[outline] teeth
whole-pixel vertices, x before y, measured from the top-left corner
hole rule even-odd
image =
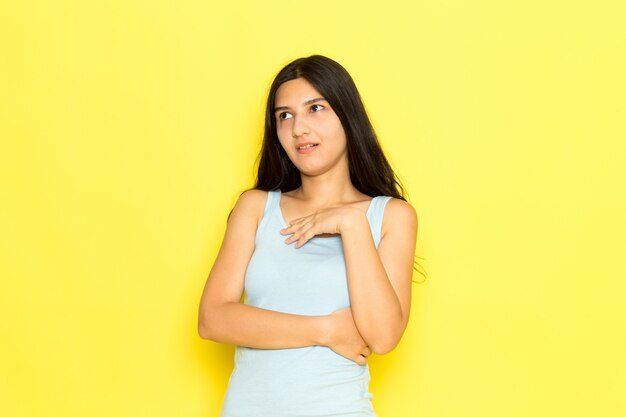
[[[317,145],[313,144],[309,144],[301,147],[298,147],[298,149],[303,150],[301,149],[306,149]]]

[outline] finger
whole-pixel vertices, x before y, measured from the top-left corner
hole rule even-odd
[[[301,222],[307,218],[305,217],[296,219],[290,221],[288,226],[282,229],[280,229],[280,233],[283,234],[292,234],[298,231],[299,227],[301,227]]]
[[[313,219],[305,219],[299,223],[298,224],[298,232],[303,233],[310,229],[313,224]]]
[[[309,214],[309,216],[305,216],[300,218],[293,219],[293,220],[289,222],[290,227],[291,226],[297,223],[301,222],[306,219],[312,216],[310,216]]]
[[[296,223],[292,226],[286,227],[285,228],[280,230],[281,235],[292,235],[284,242],[286,243],[290,243],[296,240],[298,240],[298,237],[302,234],[303,230],[303,226],[304,227],[309,223]]]
[[[287,231],[289,229],[291,236],[284,242],[288,244],[291,243],[300,239],[304,231],[303,226],[308,223],[295,222],[291,222],[293,223],[293,225],[283,230]]]
[[[302,246],[309,240],[313,237],[315,236],[315,234],[312,229],[313,229],[313,224],[314,223],[310,222],[303,226],[303,227],[299,232],[299,234],[297,238],[298,242],[295,247],[298,248]]]
[[[295,220],[290,222],[290,226],[280,230],[284,231],[288,231],[293,234],[295,235],[302,231],[302,227],[307,224],[308,224],[309,221],[304,218],[300,218],[302,219]]]
[[[361,355],[367,358],[368,357],[370,356],[372,352],[370,348],[367,346],[361,351]]]
[[[365,365],[367,362],[367,358],[363,357],[362,355],[358,355],[358,356],[359,357],[355,358],[355,362],[360,365]]]
[[[303,230],[301,225],[296,225],[292,227],[294,229],[291,236],[287,239],[286,239],[285,243],[289,244],[295,241],[299,241],[302,237],[305,231]]]

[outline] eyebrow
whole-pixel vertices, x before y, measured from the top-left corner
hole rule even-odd
[[[326,99],[322,97],[317,97],[319,98],[314,98],[306,101],[302,104],[305,106],[319,101],[326,101]],[[277,111],[289,109],[289,107],[287,106],[279,106],[274,109],[274,112],[278,112]]]

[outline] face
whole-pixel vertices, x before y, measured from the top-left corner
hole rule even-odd
[[[347,153],[345,132],[339,119],[334,111],[325,99],[309,82],[302,78],[298,78],[284,83],[277,90],[275,100],[275,115],[278,138],[290,159],[303,175],[317,175],[344,164],[347,169]]]

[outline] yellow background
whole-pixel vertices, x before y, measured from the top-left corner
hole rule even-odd
[[[380,417],[626,416],[625,238],[626,228],[626,9],[622,1],[383,1],[230,1],[1,1],[0,6],[0,416],[217,416],[231,366],[233,348],[199,339],[196,328],[199,297],[223,235],[228,213],[240,191],[252,185],[254,160],[259,150],[265,94],[275,72],[294,58],[320,52],[340,62],[354,76],[388,157],[407,187],[420,220],[418,251],[430,278],[414,287],[412,318],[401,345],[389,355],[371,358],[373,402]]]

